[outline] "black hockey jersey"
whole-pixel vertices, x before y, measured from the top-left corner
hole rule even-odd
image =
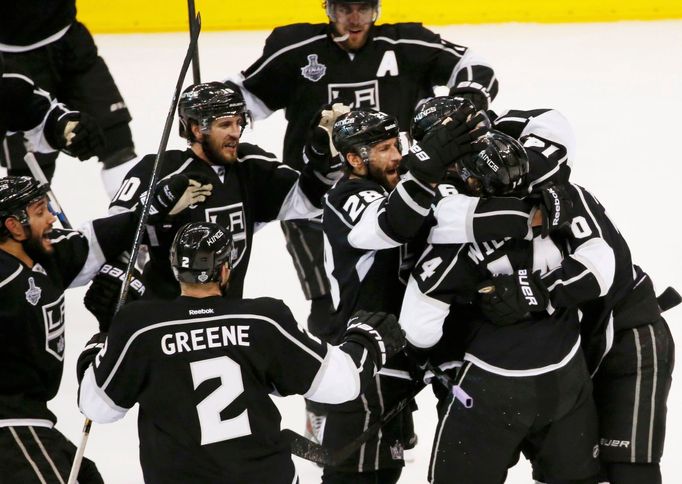
[[[217,296],[198,298],[181,296],[174,301],[137,301],[123,308],[113,322],[104,349],[97,355],[94,365],[86,371],[80,388],[79,405],[84,414],[96,422],[106,423],[118,420],[138,401],[140,406],[139,416],[140,456],[146,483],[178,483],[201,482],[281,484],[295,483],[295,471],[287,443],[280,436],[280,415],[269,394],[284,395],[301,394],[315,401],[337,403],[357,396],[361,389],[360,380],[369,381],[374,373],[374,364],[361,352],[353,358],[339,347],[322,342],[299,327],[285,304],[276,299],[230,300]]]
[[[85,284],[91,279],[104,261],[98,254],[100,250],[90,250],[87,238],[80,232],[55,229],[49,235],[55,251],[50,255],[36,256],[34,267],[30,268],[4,250],[0,251],[0,346],[0,426],[3,420],[13,419],[18,426],[17,419],[37,419],[56,423],[56,417],[47,409],[47,402],[55,396],[60,384],[63,367],[65,335],[64,292],[67,287]]]
[[[297,168],[303,167],[302,151],[310,121],[321,106],[327,103],[342,102],[357,107],[371,108],[396,116],[403,131],[408,131],[414,107],[420,99],[433,95],[433,86],[473,88],[491,99],[497,95],[498,84],[493,71],[488,64],[477,58],[468,48],[450,43],[418,23],[408,23],[373,25],[367,43],[355,53],[347,53],[332,40],[330,24],[296,24],[276,28],[267,39],[262,56],[243,72],[244,96],[255,119],[266,117],[274,111],[284,109],[288,124],[284,142],[283,159]]]
[[[227,297],[241,297],[252,244],[252,238],[257,224],[269,221],[313,217],[320,214],[321,196],[329,187],[306,168],[301,174],[278,161],[275,156],[254,145],[241,142],[238,147],[238,162],[224,166],[211,165],[197,157],[190,149],[183,151],[173,150],[166,152],[159,174],[160,179],[178,173],[185,173],[191,178],[193,173],[200,174],[213,185],[212,195],[204,202],[191,207],[175,216],[172,223],[147,226],[147,242],[150,247],[150,260],[144,271],[144,278],[149,296],[171,299],[179,295],[179,286],[175,280],[169,263],[169,250],[178,228],[187,222],[208,221],[223,225],[231,231],[236,251],[235,260]],[[123,181],[110,206],[111,211],[129,210],[135,208],[146,193],[155,156],[148,155],[132,168]]]
[[[53,36],[68,27],[74,22],[76,15],[76,9],[75,0],[28,0],[24,1],[13,1],[3,2],[0,15],[0,51],[15,52],[19,49],[23,50],[37,44],[42,46],[41,41],[47,41]]]
[[[443,323],[465,325],[464,358],[491,372],[512,376],[542,373],[559,367],[568,362],[578,349],[579,334],[577,305],[606,295],[613,286],[616,267],[614,249],[607,241],[594,216],[594,199],[583,189],[574,185],[567,187],[576,203],[570,234],[555,243],[549,238],[544,239],[537,236],[531,241],[505,239],[501,241],[478,244],[428,245],[410,279],[401,312],[401,322],[412,345],[422,348],[432,347],[441,339]],[[478,284],[495,274],[507,274],[520,269],[539,272],[550,294],[551,303],[546,313],[538,313],[514,325],[501,327],[488,323],[476,308],[476,289]],[[585,201],[589,196],[591,203]]]
[[[6,132],[13,132],[22,131],[31,144],[32,151],[49,152],[56,151],[46,140],[43,131],[49,115],[57,118],[69,110],[65,106],[52,99],[48,93],[34,85],[33,81],[21,74],[6,72],[0,78],[0,142],[4,139]]]

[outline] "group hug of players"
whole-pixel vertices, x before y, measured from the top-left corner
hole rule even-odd
[[[306,398],[312,437],[331,450],[347,446],[384,414],[428,384],[438,398],[438,418],[428,475],[429,482],[498,483],[523,454],[532,463],[534,480],[549,483],[661,483],[659,464],[665,435],[666,404],[674,361],[674,343],[661,313],[677,300],[656,296],[651,279],[632,260],[627,244],[595,196],[569,179],[575,144],[568,121],[554,109],[512,110],[497,114],[488,108],[498,89],[494,71],[466,48],[449,43],[417,24],[376,25],[379,2],[327,1],[330,24],[299,24],[274,29],[261,58],[234,80],[192,85],[181,94],[178,110],[181,134],[189,148],[165,152],[154,193],[146,193],[155,156],[142,157],[127,173],[111,201],[109,216],[91,221],[78,231],[57,229],[45,198],[50,188],[28,177],[10,176],[0,179],[0,328],[3,342],[0,405],[0,472],[16,482],[66,482],[75,447],[53,428],[57,418],[46,407],[58,390],[64,355],[64,289],[92,282],[83,301],[101,325],[78,360],[78,404],[83,414],[99,424],[116,421],[138,402],[141,464],[146,482],[292,483],[298,480],[287,440],[280,433],[280,416],[270,396],[300,394]],[[280,219],[306,296],[312,300],[308,331],[302,330],[283,301],[267,298],[243,299],[243,286],[257,226]],[[32,116],[3,118],[2,130],[22,131],[39,146],[92,156],[105,140],[86,115],[75,114],[18,75],[3,75],[2,93],[10,80],[30,85],[21,92],[41,108],[28,109],[13,95],[13,109]],[[417,443],[410,406],[388,422],[341,464],[323,468],[323,483],[394,483],[399,481],[406,451]],[[285,108],[288,122],[283,160],[239,138],[247,124]],[[127,303],[116,313],[120,285],[142,204],[152,196],[145,238],[149,257],[141,274],[135,271]],[[102,482],[94,463],[84,459],[77,481]],[[433,98],[433,85],[447,85],[451,95]]]

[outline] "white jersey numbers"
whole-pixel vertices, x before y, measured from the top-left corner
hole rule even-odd
[[[350,196],[343,205],[343,209],[347,212],[352,222],[355,222],[369,204],[379,199],[383,198],[383,195],[376,191],[372,190],[366,190]]]

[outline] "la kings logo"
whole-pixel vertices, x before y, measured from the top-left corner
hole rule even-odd
[[[349,104],[351,108],[367,108],[381,111],[379,100],[379,87],[378,80],[374,80],[354,83],[332,83],[328,84],[328,103],[342,102],[345,104]]]
[[[42,310],[45,329],[45,350],[60,361],[63,361],[65,342],[64,334],[65,330],[64,323],[64,294],[62,294],[59,299],[51,303],[42,306]]]
[[[243,204],[241,202],[220,207],[207,208],[205,211],[206,215],[206,221],[216,223],[229,229],[232,235],[234,248],[230,259],[234,261],[233,268],[239,264],[248,247],[247,246],[246,219]]]
[[[313,82],[317,82],[325,75],[327,67],[325,65],[318,62],[318,54],[311,54],[307,56],[308,61],[307,65],[301,68],[301,72],[302,76],[309,80]]]

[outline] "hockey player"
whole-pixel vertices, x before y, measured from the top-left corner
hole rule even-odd
[[[147,227],[150,247],[150,260],[144,271],[145,282],[149,296],[173,299],[179,294],[179,286],[172,276],[168,255],[173,237],[181,224],[190,221],[213,221],[228,227],[233,235],[236,255],[227,296],[241,297],[250,254],[255,225],[277,219],[308,218],[321,214],[321,197],[329,187],[329,181],[318,172],[327,173],[330,158],[326,156],[317,157],[299,173],[278,161],[275,156],[254,145],[239,142],[241,134],[248,121],[248,113],[241,93],[218,81],[189,86],[182,94],[179,103],[180,135],[186,138],[189,146],[186,151],[172,150],[165,153],[160,172],[160,179],[183,173],[212,185],[212,194],[203,204],[191,207],[171,224],[163,223]],[[138,204],[150,177],[155,155],[147,155],[126,176],[110,207],[114,211],[133,209]]]
[[[613,284],[606,294],[599,297],[597,292],[584,292],[573,296],[573,304],[581,304],[581,342],[594,383],[594,391],[600,423],[600,436],[602,471],[601,479],[612,483],[661,482],[659,462],[662,454],[665,434],[666,403],[674,361],[674,343],[656,302],[651,279],[637,266],[633,266],[628,245],[599,202],[581,187],[571,187],[565,193],[571,208],[565,207],[563,217],[568,216],[574,232],[579,231],[585,238],[592,232],[601,234],[615,254],[615,275]],[[493,127],[551,154],[545,161],[558,160],[556,168],[544,166],[543,157],[534,156],[528,185],[531,190],[550,179],[563,183],[567,181],[574,143],[560,116],[551,110],[511,110],[498,116],[490,112]],[[434,123],[458,109],[456,99],[445,97],[430,100],[421,106],[413,124],[413,133],[419,139]],[[452,231],[439,226],[440,242],[452,240]],[[639,397],[634,397],[636,381],[629,385],[624,382],[628,379],[636,379],[636,374],[640,374]],[[452,217],[452,205],[439,207],[436,211]],[[520,228],[518,219],[515,227],[511,222],[505,227],[512,233]],[[639,414],[653,416],[650,420],[632,417]],[[563,232],[552,230],[561,240]],[[641,348],[649,348],[653,351],[641,353]],[[541,473],[536,472],[538,479],[543,480]],[[641,423],[639,429],[633,421]]]
[[[431,483],[450,482],[453,475],[463,482],[473,483],[503,482],[508,467],[514,463],[522,446],[529,452],[536,468],[541,469],[548,483],[597,483],[598,457],[596,412],[591,397],[591,383],[580,347],[580,331],[577,307],[571,304],[565,288],[577,286],[589,291],[605,291],[613,283],[613,251],[595,231],[591,237],[575,237],[571,244],[555,244],[550,237],[541,237],[538,229],[533,240],[507,238],[479,244],[428,244],[410,277],[399,320],[415,353],[436,346],[446,329],[453,339],[449,341],[452,359],[464,359],[455,381],[473,400],[473,408],[467,408],[451,394],[439,411],[439,422],[433,447],[430,474]],[[457,161],[455,170],[460,192],[475,196],[511,196],[524,194],[530,155],[544,156],[541,147],[523,147],[513,138],[493,130],[485,139],[487,148]],[[497,314],[479,302],[479,292],[493,300],[497,286],[488,280],[495,274],[513,274],[525,287],[515,293],[519,305],[525,308],[521,317],[505,315],[503,305],[497,306]],[[535,281],[539,277],[556,282],[548,292],[540,290]]]
[[[106,423],[118,420],[137,402],[140,406],[139,420],[140,454],[145,483],[219,482],[224,483],[298,483],[288,446],[279,433],[280,416],[270,396],[300,394],[319,402],[338,403],[355,398],[389,358],[404,347],[404,338],[394,316],[383,313],[358,313],[350,320],[342,342],[337,346],[329,345],[310,335],[297,324],[287,306],[281,301],[265,297],[254,299],[225,299],[223,294],[229,282],[233,262],[232,237],[229,230],[213,223],[198,222],[185,225],[177,233],[171,251],[172,270],[181,287],[181,296],[173,301],[140,301],[127,305],[116,315],[107,338],[98,333],[79,358],[79,405],[83,413],[95,422]]]
[[[306,141],[308,122],[320,106],[327,103],[341,102],[352,107],[379,110],[396,117],[402,130],[408,130],[413,109],[421,99],[433,95],[433,86],[447,86],[460,95],[469,96],[484,108],[497,95],[498,83],[491,67],[468,48],[447,41],[418,23],[376,24],[380,11],[380,0],[328,0],[324,3],[329,22],[314,24],[299,23],[275,28],[266,41],[262,56],[243,72],[240,82],[247,104],[257,121],[283,108],[288,123],[283,146],[283,160],[299,170],[304,166],[303,147]],[[283,231],[306,298],[312,302],[307,326],[315,335],[328,333],[331,301],[329,282],[324,279],[322,233],[320,222],[298,221],[282,222]]]
[[[6,132],[21,132],[36,152],[50,153],[59,150],[82,159],[88,158],[101,148],[104,142],[102,133],[95,120],[85,113],[73,111],[66,106],[51,98],[50,94],[35,86],[32,80],[23,75],[5,71],[3,67],[2,54],[0,51],[0,143],[4,141]]]
[[[139,214],[132,212],[95,220],[85,225],[80,232],[52,228],[55,218],[48,208],[47,185],[41,185],[31,177],[10,177],[0,178],[0,308],[0,389],[0,479],[4,482],[63,482],[67,479],[76,447],[54,428],[56,418],[46,405],[57,393],[62,375],[65,341],[64,292],[66,288],[88,284],[106,259],[112,260],[131,245]],[[187,206],[180,194],[161,184],[153,202],[160,217]],[[79,475],[79,482],[102,482],[93,462],[86,461]]]
[[[398,314],[404,289],[400,274],[408,263],[406,245],[419,231],[430,213],[436,182],[442,178],[450,161],[474,149],[472,142],[481,131],[476,129],[478,118],[464,120],[471,112],[458,115],[455,120],[432,132],[405,157],[401,156],[397,119],[384,113],[369,110],[357,109],[339,117],[333,128],[333,142],[346,164],[346,173],[326,195],[323,220],[325,252],[325,268],[330,282],[337,324],[331,341],[337,340],[342,331],[342,321],[358,309]],[[413,389],[408,371],[411,367],[404,357],[392,360],[360,399],[328,409],[321,436],[324,444],[333,448],[345,445]],[[341,465],[324,469],[323,482],[395,483],[398,479],[403,465],[403,449],[414,445],[410,409],[384,426],[379,434]],[[410,171],[400,179],[398,168],[402,162]]]
[[[121,178],[135,161],[135,153],[129,124],[131,117],[105,62],[98,54],[97,47],[88,29],[76,19],[76,0],[58,0],[47,2],[40,0],[28,0],[19,2],[4,2],[0,19],[0,53],[4,53],[9,70],[27,75],[40,87],[71,107],[92,116],[104,132],[106,143],[98,146],[94,153],[103,164],[102,177],[105,187],[111,196],[120,183]],[[23,159],[25,153],[24,140],[20,133],[7,138],[0,153],[0,162],[7,167],[10,175],[30,175]],[[48,179],[52,179],[57,154],[49,153],[36,156]],[[78,157],[86,160],[92,153]]]

